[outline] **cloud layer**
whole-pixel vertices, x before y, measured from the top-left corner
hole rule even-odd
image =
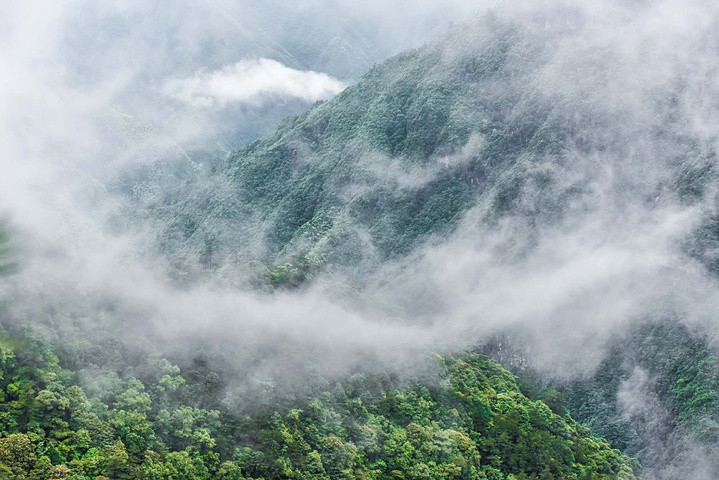
[[[170,80],[163,85],[162,91],[166,96],[191,105],[201,107],[222,107],[230,103],[242,103],[256,105],[261,105],[269,99],[299,99],[309,102],[328,99],[341,91],[346,87],[344,83],[323,73],[299,70],[288,67],[277,61],[265,58],[254,60],[244,60],[216,71],[205,73],[197,73],[194,77]]]

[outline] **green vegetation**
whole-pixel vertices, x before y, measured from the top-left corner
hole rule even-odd
[[[542,174],[542,182],[553,182],[551,170],[538,172],[530,155],[564,162],[572,140],[557,133],[569,129],[572,117],[564,113],[579,107],[570,102],[556,103],[531,85],[553,46],[531,30],[490,16],[475,24],[456,27],[441,40],[393,58],[369,71],[361,80],[330,101],[319,103],[303,115],[285,120],[275,134],[232,154],[223,168],[207,180],[189,182],[148,203],[134,213],[157,223],[159,250],[170,255],[186,255],[207,267],[212,256],[218,265],[239,253],[270,266],[287,263],[289,257],[301,255],[326,268],[371,264],[406,255],[427,239],[453,230],[464,212],[480,198],[496,205],[492,214],[498,216],[516,207],[521,188],[535,174]],[[568,195],[561,191],[556,199],[546,205],[548,211],[562,210]],[[592,112],[596,123],[602,119],[602,112]]]
[[[137,197],[134,209],[113,226],[119,229],[155,222],[158,251],[169,258],[171,274],[181,284],[233,264],[249,267],[249,286],[266,291],[299,288],[321,271],[366,272],[409,254],[427,242],[452,232],[469,209],[479,205],[477,220],[491,227],[511,216],[527,227],[518,236],[529,245],[541,228],[560,224],[574,208],[580,219],[599,202],[613,203],[610,214],[644,197],[652,209],[667,198],[680,204],[697,203],[713,186],[716,155],[687,131],[681,105],[670,91],[649,114],[631,104],[605,102],[604,66],[618,62],[591,57],[610,53],[594,51],[572,61],[570,86],[548,89],[546,83],[565,73],[553,55],[563,37],[542,25],[535,29],[489,15],[478,22],[457,26],[439,41],[388,60],[331,101],[318,103],[305,114],[286,120],[273,135],[232,154],[214,174],[204,179],[183,173],[183,182],[145,200],[134,185],[121,187]],[[52,349],[26,335],[2,342],[0,478],[286,479],[415,479],[634,478],[638,466],[614,447],[656,469],[701,458],[719,459],[719,363],[708,340],[673,323],[645,325],[618,341],[592,378],[532,390],[494,363],[479,355],[437,359],[438,380],[403,384],[380,375],[358,374],[291,404],[262,397],[263,408],[234,410],[223,393],[230,381],[203,364],[182,370],[167,360],[136,360],[128,338],[116,339],[102,330],[113,317],[95,305],[66,307],[70,313],[32,312],[50,325]],[[719,272],[719,221],[710,215],[684,248],[715,272]],[[666,167],[658,184],[633,165],[637,143],[652,146],[651,160]],[[104,388],[95,388],[85,375],[92,366],[115,375]],[[603,170],[615,172],[616,189],[605,199]],[[637,407],[622,404],[622,392],[631,389]],[[95,331],[82,331],[78,318],[88,318]],[[28,333],[16,324],[11,333]]]
[[[166,360],[157,361],[151,383],[142,383],[131,375],[124,376],[109,396],[89,398],[77,382],[79,376],[60,367],[57,357],[39,342],[30,339],[16,340],[3,339],[0,343],[0,478],[17,479],[254,479],[491,479],[520,478],[633,479],[636,465],[567,416],[556,416],[543,402],[525,397],[519,390],[514,377],[493,362],[479,355],[436,359],[441,378],[435,386],[394,385],[384,377],[358,374],[292,410],[237,417],[229,412],[192,407],[199,393],[195,372],[183,372]]]
[[[595,433],[609,439],[613,446],[631,455],[639,457],[647,470],[668,471],[717,458],[719,442],[719,359],[705,337],[674,320],[639,325],[627,337],[617,341],[594,375],[589,379],[556,386],[562,391],[565,404],[575,417]],[[627,397],[621,394],[628,388]]]
[[[551,61],[565,38],[560,30],[550,31],[491,15],[454,27],[438,41],[401,54],[377,66],[331,101],[321,102],[302,115],[284,120],[274,134],[233,153],[211,178],[181,182],[131,212],[125,222],[131,226],[137,216],[156,224],[158,250],[167,256],[186,258],[185,274],[198,262],[203,270],[215,270],[239,254],[273,269],[303,255],[315,267],[365,271],[411,253],[427,242],[452,232],[469,209],[478,205],[483,215],[477,219],[491,225],[513,215],[532,227],[560,224],[573,209],[584,215],[598,175],[615,159],[632,157],[638,132],[652,141],[672,144],[656,151],[655,163],[666,166],[666,177],[678,179],[660,186],[642,184],[627,173],[631,197],[652,198],[679,197],[686,203],[698,200],[712,171],[712,150],[686,132],[680,103],[657,99],[656,115],[646,118],[629,104],[606,102],[605,66],[622,59],[604,58],[605,52],[592,52],[577,62],[583,78],[570,88],[547,89],[547,76],[558,75]],[[710,255],[716,248],[691,247],[699,255]],[[622,189],[613,200],[619,205],[626,200]]]

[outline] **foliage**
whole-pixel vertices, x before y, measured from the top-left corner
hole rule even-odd
[[[613,446],[640,459],[645,470],[658,478],[671,478],[695,471],[700,463],[709,472],[719,473],[718,457],[719,433],[719,360],[706,338],[674,319],[639,325],[627,336],[614,342],[611,350],[592,377],[554,386],[563,392],[562,398],[567,407],[578,420],[591,428],[593,433],[609,439]]]
[[[327,267],[350,266],[404,256],[427,238],[453,230],[462,214],[484,195],[486,201],[496,203],[498,214],[514,207],[532,164],[527,155],[562,161],[572,140],[557,133],[569,129],[564,112],[577,106],[557,103],[531,87],[532,76],[546,59],[551,45],[529,30],[489,16],[477,24],[454,28],[441,40],[397,56],[377,66],[331,101],[317,104],[305,114],[285,120],[274,134],[231,154],[223,168],[206,180],[176,186],[161,198],[140,206],[134,215],[142,215],[158,225],[158,248],[169,256],[182,252],[209,270],[240,253],[268,265],[287,265],[292,257],[309,255],[315,264]],[[554,210],[562,208],[566,197],[552,204]],[[500,81],[504,88],[493,88]]]
[[[17,340],[4,339],[0,348],[1,391],[4,398],[0,406],[0,476],[9,479],[252,479],[360,479],[383,478],[407,479],[634,478],[635,464],[571,419],[553,413],[545,403],[523,396],[514,376],[483,356],[436,358],[442,380],[431,387],[420,385],[393,385],[376,376],[359,374],[293,409],[240,419],[227,410],[222,412],[189,406],[197,394],[177,367],[160,360],[155,382],[146,385],[128,374],[110,399],[89,398],[76,381],[76,375],[60,366],[57,357],[40,342],[28,338]]]

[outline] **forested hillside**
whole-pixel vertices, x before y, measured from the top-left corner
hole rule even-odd
[[[47,341],[32,333],[19,338],[6,335],[0,337],[0,477],[10,479],[238,479],[344,479],[348,478],[459,479],[512,479],[519,478],[634,479],[640,465],[592,434],[563,411],[552,411],[541,399],[528,398],[521,390],[512,374],[480,354],[449,357],[434,356],[432,372],[423,373],[424,381],[406,381],[391,373],[359,372],[339,383],[314,380],[313,394],[289,408],[273,403],[269,387],[264,408],[252,405],[243,413],[223,398],[224,379],[210,368],[205,353],[199,353],[185,371],[156,354],[118,372],[93,375],[92,363],[78,373],[65,369]],[[0,237],[0,261],[9,266],[14,255],[6,229]]]
[[[3,283],[0,316],[0,478],[297,479],[546,479],[715,478],[719,473],[719,365],[716,342],[717,206],[716,55],[719,45],[715,21],[673,23],[665,32],[666,12],[631,1],[607,17],[570,5],[516,11],[504,6],[450,28],[443,37],[371,68],[358,82],[301,115],[284,120],[275,133],[234,152],[210,171],[174,171],[183,162],[160,161],[125,170],[91,193],[101,190],[112,199],[107,221],[85,238],[73,231],[56,242],[26,242],[35,257],[0,262]],[[0,255],[15,248],[0,232]]]
[[[567,23],[549,30],[537,19],[537,24],[516,21],[492,14],[454,27],[441,40],[393,58],[369,71],[362,81],[298,117],[286,119],[275,134],[231,155],[221,170],[209,179],[167,189],[171,191],[142,202],[129,218],[151,218],[158,230],[157,247],[190,270],[198,261],[203,268],[214,269],[240,260],[259,260],[272,267],[292,259],[300,267],[368,269],[406,255],[433,238],[450,233],[473,207],[479,214],[478,220],[491,227],[504,218],[520,218],[532,230],[557,225],[600,208],[627,208],[638,202],[699,204],[707,187],[714,177],[715,150],[711,138],[701,138],[688,123],[681,72],[651,80],[638,92],[616,92],[610,81],[627,81],[635,72],[637,59],[602,51],[600,46],[566,47],[570,39],[581,35],[583,20],[570,9],[558,16]],[[704,259],[714,251],[708,244],[715,236],[711,224],[687,240],[690,251]],[[597,188],[607,169],[616,169],[616,197],[602,198],[608,205],[597,205]],[[637,147],[652,160],[622,161],[637,154]],[[572,85],[563,82],[562,75],[580,75]],[[614,63],[614,78],[606,78],[604,69]],[[628,102],[629,93],[641,96]]]
[[[478,23],[457,27],[440,42],[397,56],[374,69],[332,101],[314,107],[304,115],[286,121],[272,137],[257,142],[230,157],[222,174],[208,184],[149,204],[153,217],[161,219],[160,245],[173,255],[187,251],[209,264],[208,258],[215,255],[217,264],[230,255],[239,254],[276,262],[300,254],[310,262],[358,266],[364,262],[382,261],[409,253],[425,235],[449,230],[482,192],[495,198],[497,216],[509,209],[527,177],[521,154],[566,153],[571,139],[562,136],[561,107],[531,88],[532,76],[551,47],[551,40],[523,27],[489,17]]]
[[[513,376],[492,361],[476,356],[436,359],[441,380],[437,384],[399,386],[388,377],[358,374],[288,411],[239,417],[231,415],[212,395],[218,393],[205,364],[198,360],[193,370],[183,372],[163,358],[144,373],[145,383],[128,374],[116,379],[112,387],[91,398],[77,383],[77,374],[59,367],[57,356],[39,342],[28,339],[12,340],[4,337],[0,346],[1,365],[0,446],[0,476],[10,479],[258,479],[403,478],[407,479],[602,478],[633,479],[637,465],[568,417],[553,413],[546,404],[523,396]],[[203,398],[218,410],[198,407]]]
[[[590,427],[594,433],[609,439],[614,447],[632,455],[642,457],[645,474],[659,477],[682,476],[682,470],[673,470],[683,464],[694,464],[696,471],[711,475],[719,444],[719,358],[703,332],[694,331],[670,321],[638,325],[630,337],[614,342],[609,354],[592,378],[554,387],[563,391],[567,406],[580,422]]]
[[[513,255],[528,255],[546,230],[572,227],[598,211],[621,218],[624,210],[669,208],[674,205],[703,209],[716,182],[714,137],[698,133],[691,125],[690,84],[681,71],[655,73],[651,62],[606,50],[600,45],[567,46],[565,42],[582,41],[583,18],[567,8],[549,30],[542,16],[521,23],[492,15],[455,27],[439,41],[394,58],[372,69],[358,84],[296,118],[287,120],[274,135],[231,155],[223,171],[204,185],[145,206],[160,229],[159,246],[176,260],[174,273],[185,279],[197,260],[205,270],[221,269],[232,262],[260,262],[253,284],[295,288],[311,277],[337,271],[361,284],[385,265],[445,239],[472,218],[478,236],[513,220],[521,225],[506,242]],[[712,346],[696,349],[685,342],[702,342],[682,327],[646,327],[652,334],[636,328],[627,340],[609,340],[608,356],[593,379],[567,388],[568,408],[588,425],[654,468],[671,472],[670,463],[693,464],[699,450],[716,444],[716,387],[712,381],[718,373]],[[681,237],[682,250],[711,269],[715,265],[716,223],[709,209],[694,231]],[[652,407],[662,411],[662,421],[647,420],[647,412],[617,407],[622,390],[643,373],[651,379],[639,386]],[[661,313],[653,319],[663,325],[681,321],[681,314],[668,320]],[[709,48],[716,39],[698,38],[694,48]],[[381,279],[381,284],[402,282],[397,279]],[[599,191],[609,181],[611,194]],[[701,417],[703,427],[689,426]],[[626,92],[613,88],[624,81]],[[684,332],[679,343],[675,331]],[[603,176],[611,169],[611,181]]]

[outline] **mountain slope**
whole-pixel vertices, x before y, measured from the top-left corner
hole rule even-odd
[[[222,412],[195,407],[200,388],[210,395],[201,363],[184,373],[163,358],[145,370],[145,384],[129,374],[107,389],[96,389],[92,397],[75,383],[75,374],[60,367],[56,356],[34,340],[4,339],[0,343],[2,402],[0,406],[0,471],[4,479],[78,478],[157,479],[329,479],[352,478],[460,479],[557,478],[634,479],[635,463],[570,419],[554,414],[544,403],[522,396],[512,375],[491,361],[478,356],[437,359],[442,385],[395,385],[387,378],[357,375],[292,410],[237,418]]]
[[[275,135],[229,157],[225,172],[234,189],[229,200],[210,193],[198,211],[196,195],[169,210],[166,220],[170,223],[165,241],[190,239],[195,251],[202,251],[214,238],[225,252],[258,244],[248,236],[261,234],[261,247],[277,259],[292,253],[313,253],[322,258],[329,254],[332,260],[356,265],[359,253],[375,252],[380,260],[408,253],[420,238],[451,226],[482,190],[502,177],[550,114],[539,107],[534,125],[510,110],[522,102],[521,88],[528,78],[513,71],[519,64],[528,72],[541,56],[540,44],[513,25],[490,21],[488,29],[456,31],[443,41],[397,57],[376,68],[332,101],[318,105],[306,114],[285,123]],[[237,225],[235,232],[248,229],[241,219],[248,217],[262,226],[228,240],[225,225]],[[467,54],[452,51],[452,58],[446,58],[447,45],[467,50]],[[498,200],[511,195],[512,181]],[[528,122],[527,131],[520,131],[515,123]],[[370,245],[361,243],[366,234]],[[507,116],[514,118],[508,127]],[[524,51],[530,44],[538,47]]]
[[[715,93],[710,83],[716,62],[710,53],[717,41],[710,28],[676,37],[676,50],[669,51],[656,37],[643,38],[639,19],[605,36],[601,27],[571,8],[525,18],[491,14],[453,29],[439,41],[398,56],[372,69],[358,84],[296,118],[288,119],[275,134],[229,156],[224,169],[200,188],[191,187],[168,202],[148,205],[151,219],[164,230],[159,238],[164,250],[191,262],[199,258],[204,268],[217,269],[233,258],[260,260],[270,267],[290,261],[266,272],[268,284],[295,287],[316,271],[342,274],[360,286],[389,263],[408,258],[470,224],[472,235],[487,235],[512,221],[515,226],[500,252],[512,261],[529,256],[543,236],[597,220],[608,237],[619,237],[664,210],[683,209],[699,212],[695,223],[670,242],[679,244],[681,262],[699,261],[699,268],[716,269],[716,242],[719,237],[712,205],[716,184],[716,135],[699,127],[714,115],[703,103]],[[642,420],[615,408],[610,415],[586,412],[600,397],[598,411],[614,403],[633,375],[617,372],[616,381],[593,384],[592,391],[570,390],[570,408],[597,431],[634,452],[660,471],[684,454],[681,448],[654,447],[642,432]],[[706,393],[684,388],[681,401],[661,393],[659,403],[670,412],[663,427],[674,433],[686,406],[695,404]],[[659,356],[640,362],[651,377],[687,381]],[[683,430],[677,443],[711,445],[711,438]],[[697,353],[691,362],[714,370],[712,347]],[[634,365],[632,358],[621,356],[604,360],[615,365]],[[650,335],[648,348],[656,349],[670,338]],[[406,282],[403,276],[393,280],[380,279],[380,285]],[[618,422],[632,431],[611,433]],[[665,321],[666,313],[659,313],[652,320]]]
[[[637,455],[659,476],[692,475],[692,447],[711,452],[715,441],[716,348],[701,336],[716,330],[710,317],[716,292],[707,272],[716,267],[717,224],[715,215],[716,169],[716,29],[711,22],[675,22],[677,30],[655,31],[645,17],[629,9],[618,26],[582,14],[581,10],[559,9],[527,16],[495,13],[455,27],[441,40],[388,60],[336,97],[281,125],[275,134],[231,155],[213,176],[187,179],[164,194],[136,197],[127,217],[117,218],[118,230],[141,226],[157,236],[148,258],[159,252],[169,259],[171,274],[184,286],[207,279],[238,283],[237,278],[270,291],[312,285],[312,275],[333,281],[342,301],[387,300],[394,309],[388,323],[433,326],[454,349],[476,345],[503,328],[537,337],[520,363],[539,366],[552,354],[564,360],[553,374],[583,377],[585,382],[559,384],[570,410],[597,433]],[[256,468],[319,469],[313,450],[320,440],[295,441],[290,426],[275,424],[283,431],[269,435],[268,457],[283,464]],[[282,346],[253,346],[251,334],[226,338],[233,348],[248,347],[248,371],[273,355],[284,360]],[[141,367],[133,349],[107,341],[112,358],[103,367],[127,374],[124,362]],[[657,430],[673,443],[654,442],[643,411],[628,399],[654,407],[663,414]],[[57,349],[83,369],[92,350],[74,339]],[[632,327],[648,318],[650,324],[669,320],[678,327],[656,334]],[[217,338],[208,319],[210,346],[215,347],[236,324],[222,321]],[[581,469],[567,463],[549,474],[581,474]],[[511,452],[502,473],[521,473]],[[115,304],[102,298],[102,314],[113,319]],[[719,469],[710,457],[703,467],[709,478]],[[236,305],[221,296],[243,330]],[[199,321],[216,296],[198,306]],[[701,418],[705,428],[689,428],[693,418]],[[698,332],[680,329],[693,321]],[[261,318],[269,324],[277,309]],[[256,267],[257,279],[246,273]],[[305,362],[305,348],[296,356]]]
[[[596,188],[608,169],[617,169],[614,208],[623,208],[630,202],[681,198],[691,202],[700,196],[712,170],[713,149],[688,126],[680,77],[655,79],[638,90],[617,91],[613,83],[625,81],[635,74],[633,61],[598,46],[566,47],[582,29],[581,21],[549,30],[491,15],[471,23],[455,27],[442,40],[396,57],[375,68],[333,100],[285,122],[274,135],[231,155],[221,173],[204,187],[193,187],[146,206],[161,230],[160,240],[165,251],[197,257],[215,255],[217,264],[237,253],[274,264],[297,254],[310,255],[312,262],[333,265],[375,265],[410,253],[431,236],[452,231],[469,207],[480,206],[485,221],[518,215],[533,223],[559,223],[571,209],[596,209]],[[639,155],[654,160],[650,169],[636,161],[623,162]],[[581,56],[577,63],[570,56]]]

